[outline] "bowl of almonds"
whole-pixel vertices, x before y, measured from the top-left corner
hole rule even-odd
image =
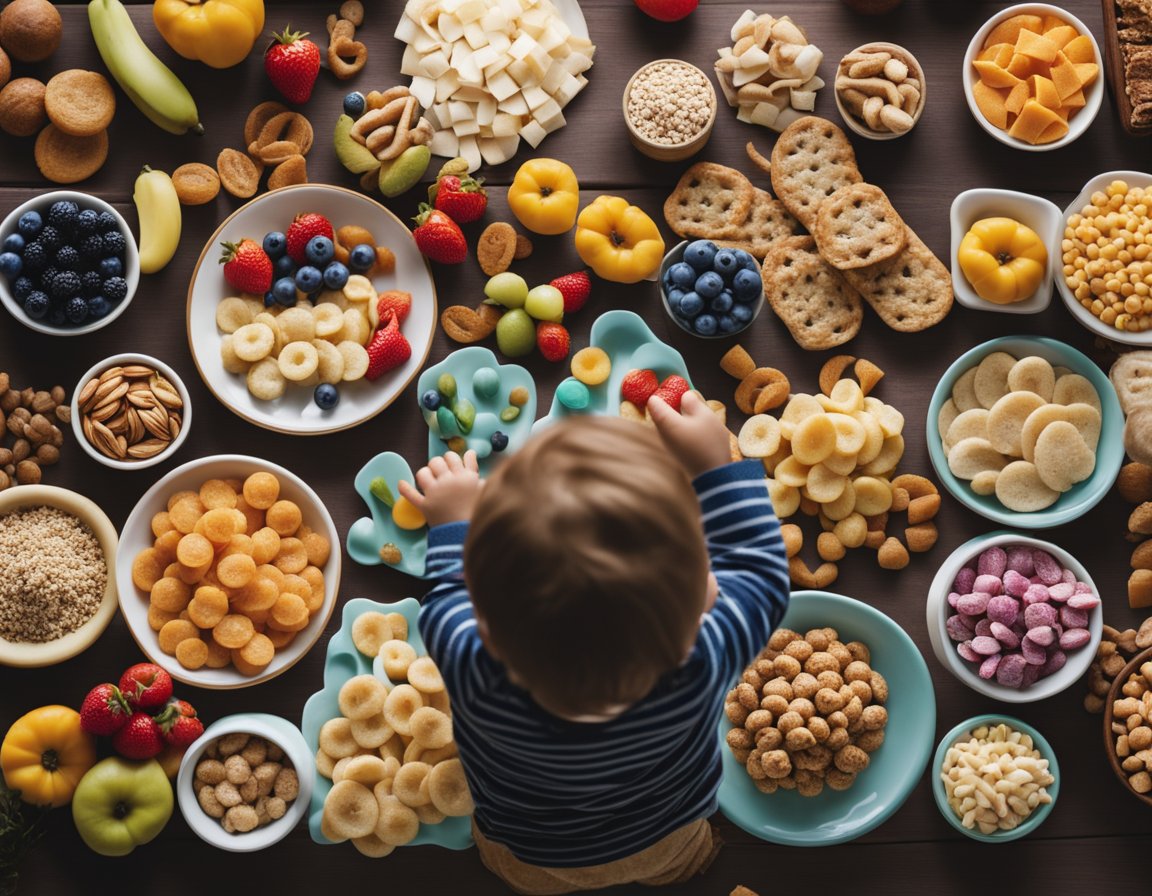
[[[102,464],[120,470],[140,469],[157,464],[171,456],[186,438],[191,420],[190,397],[182,380],[170,366],[153,357],[137,353],[122,353],[100,361],[83,374],[73,391],[71,423],[77,441],[86,452]]]

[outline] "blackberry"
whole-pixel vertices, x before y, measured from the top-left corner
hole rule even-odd
[[[34,289],[34,285],[31,279],[26,276],[19,276],[12,285],[12,292],[14,297],[19,301],[24,301],[27,297]]]
[[[126,242],[122,233],[118,229],[110,231],[104,233],[102,237],[105,255],[120,255],[124,253],[126,248]]]
[[[61,229],[70,229],[74,226],[79,213],[79,208],[76,202],[68,200],[61,200],[54,203],[49,209],[47,217],[48,222],[51,226]]]
[[[100,293],[103,285],[103,279],[97,271],[87,271],[81,275],[82,290],[82,294],[88,297],[94,297]]]
[[[83,237],[80,242],[79,249],[82,256],[90,261],[97,261],[104,256],[103,238],[100,234],[93,233]]]
[[[37,272],[42,270],[48,262],[48,252],[44,246],[38,240],[34,240],[26,245],[23,256],[25,270],[32,272]]]
[[[80,267],[81,261],[81,257],[80,253],[74,246],[68,245],[63,245],[56,251],[55,258],[56,266],[67,270],[76,270]]]
[[[80,292],[82,285],[80,275],[73,271],[59,271],[52,280],[48,282],[49,294],[55,299],[66,299],[76,295]]]
[[[43,319],[48,314],[49,308],[49,298],[44,292],[37,290],[33,290],[23,301],[23,307],[26,314],[31,318],[35,320]]]
[[[80,212],[75,223],[75,232],[80,235],[87,235],[97,233],[99,226],[99,213],[92,209],[87,209]]]
[[[101,295],[97,295],[89,298],[87,302],[89,319],[97,320],[106,316],[111,310],[111,306],[107,299]]]
[[[89,313],[88,306],[88,302],[82,297],[78,296],[74,296],[67,301],[66,310],[67,320],[73,324],[82,324],[87,318]]]
[[[102,292],[111,302],[115,303],[123,300],[127,294],[127,284],[125,279],[121,277],[112,277],[103,281]]]
[[[116,217],[110,212],[104,211],[99,213],[98,218],[98,228],[101,233],[114,230],[119,231],[119,223]]]
[[[47,266],[42,270],[40,277],[40,284],[43,289],[50,292],[49,288],[52,282],[61,270],[54,266]]]
[[[55,227],[51,225],[45,225],[41,231],[38,240],[46,249],[53,252],[63,244],[63,237],[60,231]]]

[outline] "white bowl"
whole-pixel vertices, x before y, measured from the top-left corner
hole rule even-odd
[[[100,361],[82,375],[72,393],[71,424],[77,443],[93,458],[104,465],[118,470],[136,470],[152,466],[166,460],[176,452],[186,439],[191,424],[192,412],[190,395],[182,380],[170,366],[152,356],[136,353],[122,353]],[[176,438],[172,440],[167,448],[150,458],[121,460],[104,455],[84,436],[78,399],[81,392],[86,383],[111,367],[138,364],[150,366],[167,379],[175,387],[183,402],[181,428]]]
[[[106,316],[96,321],[75,327],[54,327],[43,321],[34,320],[25,313],[21,303],[14,298],[4,277],[0,275],[0,301],[13,317],[32,330],[52,335],[67,336],[83,335],[101,329],[122,315],[134,297],[140,278],[138,247],[131,230],[123,216],[113,207],[103,200],[85,193],[67,190],[59,190],[40,195],[23,203],[11,211],[0,224],[0,242],[11,234],[16,232],[19,219],[25,212],[33,210],[46,214],[48,208],[57,201],[66,200],[76,202],[82,210],[90,208],[100,212],[106,211],[115,216],[126,245],[123,276],[127,283],[127,295]]]
[[[1084,22],[1060,7],[1042,3],[1024,3],[1005,8],[991,17],[974,35],[965,52],[961,76],[965,98],[972,115],[980,126],[998,141],[1017,149],[1036,152],[1059,149],[1075,141],[1087,130],[1100,110],[1105,92],[1104,59],[1096,38]],[[980,79],[972,65],[988,36],[995,27],[1007,19],[1022,14],[1059,16],[1066,23],[1075,27],[1080,34],[1088,36],[1092,44],[1100,71],[1096,79],[1085,91],[1086,105],[1074,113],[1068,121],[1069,129],[1065,136],[1049,143],[1034,145],[1013,137],[987,120],[977,106],[972,91],[973,84]]]
[[[978,310],[1018,314],[1038,313],[1048,307],[1052,294],[1052,279],[1058,276],[1061,269],[1060,243],[1063,230],[1063,218],[1060,209],[1048,200],[1027,193],[998,189],[971,189],[958,194],[951,205],[951,274],[956,300],[966,307]],[[988,217],[1004,217],[1013,218],[1036,232],[1043,242],[1048,252],[1047,272],[1031,295],[1021,301],[1009,304],[996,304],[978,296],[959,267],[958,251],[965,234],[975,222]]]
[[[1082,307],[1064,281],[1061,271],[1062,265],[1057,267],[1055,281],[1057,290],[1073,317],[1083,326],[1097,335],[1112,341],[1142,347],[1152,347],[1152,329],[1137,333],[1122,331],[1105,324],[1088,310]],[[1062,238],[1064,226],[1072,214],[1078,212],[1088,203],[1091,196],[1095,191],[1104,189],[1111,182],[1118,179],[1126,181],[1130,187],[1152,187],[1152,173],[1122,170],[1101,173],[1088,181],[1081,192],[1066,208],[1061,219],[1060,237]]]
[[[212,723],[183,755],[176,781],[177,803],[186,822],[196,835],[211,845],[231,852],[248,852],[263,849],[283,839],[305,817],[310,803],[314,777],[314,763],[312,754],[300,731],[288,721],[278,716],[261,713],[240,713],[223,717]],[[232,733],[246,733],[261,737],[280,746],[297,773],[299,784],[298,795],[281,818],[244,833],[230,833],[224,830],[219,819],[212,818],[201,809],[193,785],[196,766],[210,742]]]
[[[897,44],[883,41],[873,41],[855,48],[848,55],[860,52],[887,52],[908,65],[909,74],[920,81],[920,102],[912,114],[914,128],[921,118],[926,105],[926,78],[922,67],[914,55],[907,49]],[[843,102],[840,91],[834,88],[833,93],[836,106],[846,126],[855,133],[868,139],[880,141],[892,140],[906,135],[909,131],[898,133],[886,130],[882,131],[872,129],[862,120],[853,114]],[[838,64],[837,75],[841,71]]]
[[[215,455],[194,460],[175,468],[158,480],[140,499],[129,515],[121,531],[117,560],[117,577],[121,608],[133,637],[149,660],[166,669],[174,679],[206,689],[231,689],[247,687],[272,679],[288,669],[303,657],[321,635],[335,606],[339,587],[342,554],[340,539],[333,520],[316,492],[291,471],[265,460],[241,455]],[[176,659],[160,650],[156,634],[147,623],[149,596],[134,585],[132,574],[133,561],[139,552],[154,545],[150,519],[158,512],[166,509],[169,496],[184,489],[198,490],[204,481],[215,478],[245,477],[257,471],[272,472],[281,482],[280,496],[296,502],[302,510],[304,524],[328,538],[331,548],[329,559],[323,568],[325,583],[324,603],[288,646],[277,650],[270,664],[259,674],[247,677],[232,666],[214,670],[205,666],[193,671],[184,668]]]
[[[996,546],[1023,545],[1047,551],[1064,567],[1075,574],[1078,580],[1091,586],[1093,594],[1102,598],[1087,570],[1074,556],[1055,544],[1014,532],[1000,531],[974,538],[959,547],[943,561],[929,588],[926,604],[927,629],[933,650],[938,660],[955,678],[984,696],[1010,703],[1034,702],[1057,694],[1076,682],[1087,670],[1095,656],[1102,634],[1103,604],[1090,611],[1089,622],[1090,642],[1075,650],[1067,652],[1067,660],[1063,668],[1023,689],[1012,688],[979,677],[976,667],[958,655],[955,644],[947,634],[945,620],[954,612],[946,599],[959,570],[986,549]]]
[[[0,665],[19,667],[38,667],[56,664],[76,656],[97,640],[114,616],[117,605],[117,533],[109,518],[97,504],[78,493],[58,487],[41,485],[20,485],[0,492],[0,514],[35,506],[51,506],[76,516],[88,525],[99,543],[106,563],[108,579],[102,601],[94,615],[78,629],[60,638],[46,642],[13,642],[0,638]]]

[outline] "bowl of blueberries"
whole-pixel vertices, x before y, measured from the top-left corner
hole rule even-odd
[[[719,247],[707,238],[680,242],[667,253],[661,265],[658,282],[664,307],[672,319],[686,332],[705,338],[720,338],[732,336],[746,329],[758,315],[763,305],[763,288],[760,265],[753,256],[743,249]]]
[[[16,319],[33,330],[54,335],[83,335],[107,325],[123,313],[134,296],[140,276],[137,246],[126,221],[111,205],[91,195],[72,191],[56,191],[43,194],[15,208],[0,224],[0,301]]]

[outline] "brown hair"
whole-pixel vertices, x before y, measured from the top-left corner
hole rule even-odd
[[[487,627],[489,643],[517,680],[546,708],[564,715],[596,713],[617,704],[631,704],[647,694],[661,675],[678,666],[689,649],[704,608],[709,563],[698,499],[682,466],[667,452],[653,430],[620,418],[576,417],[550,427],[505,462],[488,481],[475,510],[464,548],[464,571],[474,605]]]

